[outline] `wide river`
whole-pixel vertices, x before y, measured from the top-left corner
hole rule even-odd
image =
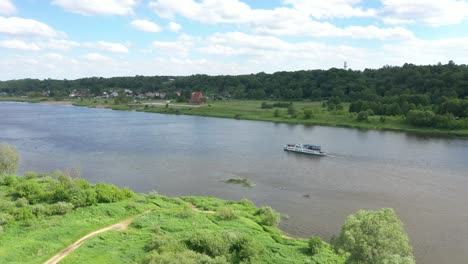
[[[281,228],[289,234],[303,237],[318,235],[326,239],[338,233],[347,216],[361,209],[394,208],[406,226],[418,263],[468,263],[468,139],[424,137],[403,133],[314,126],[293,125],[189,116],[165,115],[135,112],[23,103],[0,103],[0,140],[15,145],[21,154],[21,172],[29,171],[46,172],[79,168],[82,177],[94,183],[102,181],[128,187],[139,192],[155,191],[169,196],[192,195],[204,195],[236,200],[248,197],[258,205],[270,205],[290,218],[281,222]],[[320,158],[284,152],[281,147],[286,143],[319,143],[331,156]],[[257,185],[252,188],[226,184],[223,179],[245,177]]]

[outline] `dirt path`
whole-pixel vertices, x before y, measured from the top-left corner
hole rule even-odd
[[[110,230],[123,230],[127,229],[129,225],[135,218],[151,211],[152,210],[149,210],[137,215],[110,226],[99,229],[88,234],[84,236],[51,258],[45,262],[43,263],[46,264],[55,264],[57,263],[70,254],[80,246],[83,242],[92,237],[98,234],[109,231]]]

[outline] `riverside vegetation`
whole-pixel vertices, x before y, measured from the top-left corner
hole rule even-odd
[[[337,69],[288,72],[279,72],[272,74],[263,73],[234,76],[217,76],[197,75],[182,77],[160,76],[148,77],[142,76],[106,78],[86,78],[74,80],[38,80],[30,79],[6,81],[0,81],[0,93],[12,96],[28,96],[28,98],[18,97],[5,97],[0,100],[27,100],[40,101],[40,95],[47,94],[50,98],[61,99],[67,97],[71,93],[79,94],[86,98],[103,95],[103,92],[118,91],[122,96],[124,89],[131,90],[134,95],[157,91],[167,93],[167,99],[187,101],[192,91],[201,91],[210,97],[212,108],[203,110],[193,108],[191,112],[185,109],[150,110],[160,112],[190,114],[294,123],[349,126],[367,128],[376,128],[458,135],[468,135],[468,66],[456,64],[452,61],[446,64],[422,65],[405,64],[401,67],[386,66],[379,69],[367,69],[361,71]],[[287,114],[274,110],[267,115],[260,112],[253,113],[247,101],[239,110],[239,102],[217,104],[212,100],[226,100],[225,99],[312,102],[326,101],[325,107],[331,114],[302,108],[300,103],[296,103],[297,113],[289,112]],[[129,109],[125,103],[131,98],[118,97],[109,101],[105,106],[116,109]],[[79,102],[78,105],[102,105],[91,102]],[[176,90],[180,96],[176,96]]]
[[[171,198],[152,192],[148,194],[137,194],[126,188],[122,189],[111,184],[99,183],[94,185],[78,177],[74,177],[58,171],[52,174],[37,174],[29,171],[22,176],[12,176],[17,167],[18,157],[12,146],[1,144],[0,149],[0,263],[41,263],[86,234],[95,230],[135,216],[129,228],[121,231],[108,231],[86,240],[79,248],[63,259],[61,263],[253,263],[409,263],[415,263],[407,234],[392,209],[384,209],[377,211],[360,211],[346,220],[339,236],[328,243],[315,236],[309,239],[289,237],[277,228],[281,215],[270,207],[257,207],[251,202],[245,199],[241,201],[228,201],[210,197],[185,197]]]

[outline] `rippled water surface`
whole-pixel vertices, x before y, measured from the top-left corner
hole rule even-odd
[[[92,182],[106,181],[141,192],[153,190],[166,195],[206,195],[229,199],[249,198],[259,205],[270,205],[290,218],[282,222],[281,228],[292,235],[303,236],[318,235],[327,239],[338,232],[346,217],[357,210],[393,207],[404,222],[412,243],[418,263],[468,263],[468,139],[423,137],[402,133],[327,127],[294,125],[188,116],[166,115],[64,106],[18,103],[0,103],[0,140],[16,145],[22,157],[21,171],[51,172],[57,169],[79,168],[82,176]],[[288,153],[281,150],[284,143],[304,143],[320,144],[332,156],[320,158]],[[245,176],[257,185],[253,189],[225,184],[223,179]]]

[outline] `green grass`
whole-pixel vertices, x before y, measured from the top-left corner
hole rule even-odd
[[[267,207],[258,208],[249,200],[228,201],[210,197],[191,197],[171,198],[154,194],[140,194],[114,203],[102,203],[76,208],[63,215],[38,215],[27,220],[16,219],[0,224],[0,263],[42,263],[89,232],[117,223],[132,216],[137,216],[127,230],[105,232],[87,240],[77,249],[60,263],[160,263],[159,260],[168,259],[172,261],[163,263],[200,263],[195,260],[216,261],[202,263],[227,263],[220,260],[237,263],[245,256],[253,257],[244,263],[315,263],[344,263],[348,255],[337,254],[326,242],[313,257],[309,252],[307,240],[288,238],[274,225],[264,220],[272,214],[277,218],[277,213]],[[0,176],[0,208],[4,208],[2,213],[10,213],[16,217],[13,211],[24,206],[32,208],[50,205],[49,200],[37,201],[33,204],[19,205],[25,198],[19,198],[18,186],[24,186],[30,183],[41,188],[42,193],[33,188],[28,189],[38,196],[51,195],[56,187],[62,183],[77,189],[78,185],[88,189],[93,187],[80,179],[75,181],[63,176],[29,174],[29,177],[10,177]],[[208,243],[205,248],[192,248],[194,241]],[[220,252],[217,256],[209,256],[211,246]],[[140,213],[151,210],[144,214]]]
[[[169,108],[162,106],[146,106],[142,105],[136,106],[106,104],[101,106],[117,110],[132,110],[155,113],[193,115],[224,118],[265,121],[294,124],[333,126],[368,129],[400,131],[433,135],[448,136],[468,136],[468,129],[454,130],[447,130],[431,128],[424,128],[412,126],[406,123],[404,116],[386,116],[385,122],[380,122],[380,116],[370,116],[368,121],[356,121],[356,114],[348,113],[349,103],[343,103],[343,110],[333,111],[329,111],[322,107],[322,102],[307,102],[303,101],[293,102],[294,107],[297,112],[296,116],[289,115],[287,109],[285,108],[263,109],[260,107],[263,101],[249,100],[230,100],[228,101],[213,101],[204,106],[198,107],[179,107],[177,103]],[[74,104],[94,107],[92,101],[85,101]],[[311,118],[306,118],[303,111],[307,109],[312,112]],[[275,117],[274,113],[276,109],[279,111],[279,116]]]

